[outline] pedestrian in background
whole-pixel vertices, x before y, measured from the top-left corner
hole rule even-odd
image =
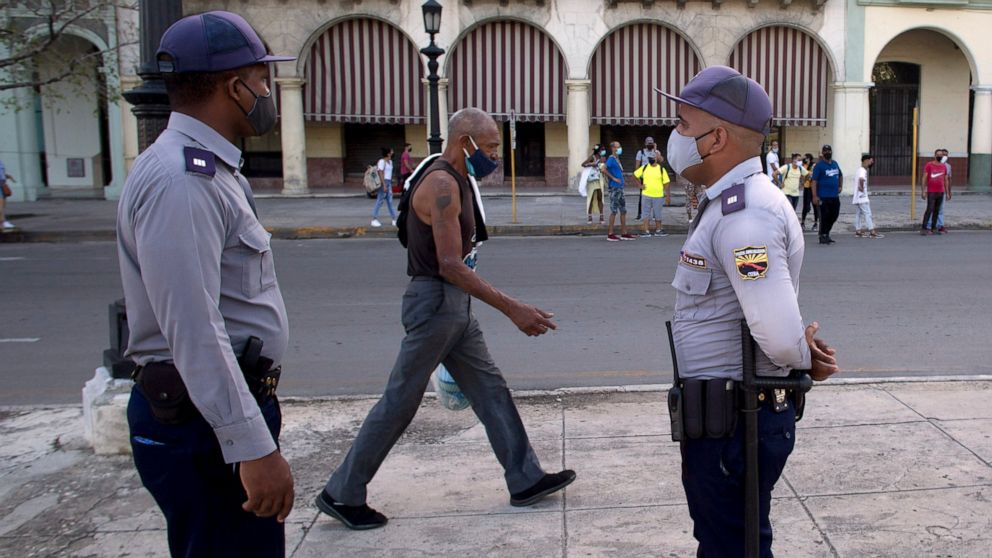
[[[942,149],[937,149],[932,160],[925,165],[921,179],[921,196],[927,203],[920,234],[924,235],[943,234],[939,229],[937,223],[938,215],[942,206],[948,183],[947,168],[941,160],[943,153]]]
[[[937,227],[937,231],[942,234],[946,234],[947,230],[944,221],[944,212],[946,204],[952,197],[951,191],[953,179],[952,168],[948,161],[949,153],[947,149],[942,149],[942,153],[941,162],[944,164],[947,171],[947,179],[945,195],[938,214]]]
[[[807,173],[806,169],[801,165],[802,161],[798,153],[793,153],[789,164],[780,167],[774,170],[773,181],[779,185],[794,209],[796,209],[798,204],[800,186],[805,180]]]
[[[392,185],[393,167],[392,159],[394,154],[392,148],[382,147],[382,156],[377,163],[377,171],[382,185],[377,192],[377,197],[372,216],[371,227],[381,227],[382,223],[377,218],[380,209],[384,202],[387,206],[392,220],[392,225],[396,227],[396,213],[392,203],[393,197]]]
[[[780,183],[775,179],[775,171],[780,168],[779,149],[779,145],[778,141],[771,141],[770,148],[765,158],[765,171],[768,176],[772,178],[773,182],[777,185]]]
[[[604,223],[604,202],[603,197],[602,174],[600,170],[600,164],[605,157],[607,152],[599,143],[593,146],[592,153],[582,165],[584,168],[588,168],[589,172],[586,182],[586,192],[587,222],[592,224],[593,220],[592,216],[594,208],[598,208],[600,224]]]
[[[658,159],[661,154],[657,154],[656,144],[654,138],[650,136],[645,138],[645,144],[643,148],[639,150],[635,156],[635,169],[646,165],[649,157],[653,156]],[[637,214],[635,220],[642,220],[643,194],[639,192]]]
[[[855,206],[857,211],[855,219],[855,236],[859,237],[882,238],[885,236],[876,232],[872,217],[869,195],[868,180],[868,171],[873,166],[874,162],[873,156],[869,154],[862,155],[861,164],[856,175],[852,202]],[[864,224],[867,233],[863,232],[862,223]]]
[[[406,181],[412,174],[414,170],[411,159],[412,146],[409,142],[404,144],[403,152],[400,157],[400,169],[399,184],[395,186],[397,193],[402,193]]]
[[[623,240],[636,240],[634,236],[628,233],[626,223],[627,210],[625,201],[623,168],[619,158],[622,153],[622,147],[618,140],[610,143],[611,155],[600,166],[601,173],[606,177],[610,204],[610,211],[607,240],[612,242]],[[618,212],[620,217],[621,236],[614,235],[614,225]]]
[[[635,170],[634,175],[641,183],[641,193],[644,200],[645,211],[643,215],[643,230],[642,237],[656,236],[660,237],[669,236],[662,229],[662,208],[665,197],[665,187],[670,181],[667,172],[655,156],[649,156],[646,164]],[[652,230],[651,224],[652,220],[655,224]]]
[[[819,243],[828,245],[836,242],[829,235],[838,217],[840,207],[839,196],[842,191],[843,175],[837,162],[832,159],[832,146],[824,145],[821,150],[821,159],[814,167],[812,174],[813,203],[820,206],[821,220],[819,235]]]
[[[814,163],[814,158],[812,154],[806,153],[803,158],[803,166],[806,171],[806,175],[803,181],[803,207],[801,221],[801,227],[805,232],[805,220],[812,207],[814,219],[811,230],[815,232],[818,230],[820,211],[819,206],[813,204],[812,181],[811,176]]]
[[[282,413],[275,393],[288,340],[287,314],[275,271],[269,235],[258,220],[251,187],[241,172],[243,138],[268,134],[277,123],[269,65],[296,58],[268,55],[264,42],[240,15],[216,10],[182,18],[164,32],[156,57],[172,109],[167,128],[135,161],[124,186],[117,213],[117,246],[130,335],[125,355],[137,363],[127,411],[132,457],[141,479],[165,516],[170,554],[176,557],[281,557],[285,555],[284,521],[294,505],[294,487],[290,468],[278,447]]]
[[[13,177],[7,173],[4,165],[2,161],[0,161],[0,223],[2,223],[2,229],[7,230],[14,229],[16,225],[14,225],[6,219],[5,209],[6,205],[6,199],[12,195],[12,191],[7,181],[14,181]]]

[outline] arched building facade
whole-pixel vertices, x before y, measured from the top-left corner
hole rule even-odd
[[[952,5],[924,0],[678,1],[674,2],[538,0],[443,0],[442,27],[435,40],[446,52],[440,59],[440,115],[445,138],[447,116],[462,106],[479,106],[491,112],[507,135],[512,112],[517,132],[517,173],[521,186],[567,187],[594,143],[617,139],[631,156],[649,134],[664,148],[674,120],[674,107],[655,94],[654,87],[678,91],[698,69],[717,64],[730,65],[759,81],[770,93],[774,106],[772,138],[780,140],[783,152],[817,153],[828,142],[849,177],[865,152],[873,151],[879,158],[875,181],[908,184],[912,168],[911,128],[907,128],[906,108],[920,104],[919,157],[927,158],[937,147],[949,149],[957,183],[980,191],[992,184],[992,50],[982,48],[984,30],[992,25],[992,0],[963,0]],[[359,188],[359,172],[385,148],[411,143],[415,159],[427,154],[427,59],[418,51],[428,44],[418,0],[365,0],[361,2],[185,0],[185,13],[224,8],[244,14],[276,52],[297,54],[298,61],[276,65],[280,127],[268,136],[245,141],[246,170],[257,187],[295,194],[342,186]],[[122,103],[125,162],[133,156],[133,121]],[[509,174],[500,169],[486,183],[501,184]],[[121,67],[127,88],[129,69]]]

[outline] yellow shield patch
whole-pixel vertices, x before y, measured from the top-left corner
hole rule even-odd
[[[747,246],[742,248],[734,249],[734,254],[737,271],[740,277],[745,280],[756,280],[765,277],[768,266],[768,254],[766,246]]]

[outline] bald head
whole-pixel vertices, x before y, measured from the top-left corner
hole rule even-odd
[[[464,108],[453,114],[449,121],[448,136],[443,157],[447,161],[460,171],[465,172],[465,155],[474,153],[478,148],[490,158],[496,160],[501,139],[499,127],[490,115],[484,111],[477,108]]]
[[[466,135],[474,137],[481,135],[487,132],[498,133],[498,128],[495,122],[491,116],[483,110],[472,107],[458,110],[451,118],[449,122],[449,137],[457,140],[459,138]]]

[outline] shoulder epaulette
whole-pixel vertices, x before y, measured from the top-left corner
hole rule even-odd
[[[739,211],[745,208],[745,187],[744,183],[737,183],[723,191],[721,195],[722,209],[722,214],[725,215]]]
[[[213,177],[216,172],[215,154],[206,150],[190,146],[184,146],[185,169],[186,171]]]

